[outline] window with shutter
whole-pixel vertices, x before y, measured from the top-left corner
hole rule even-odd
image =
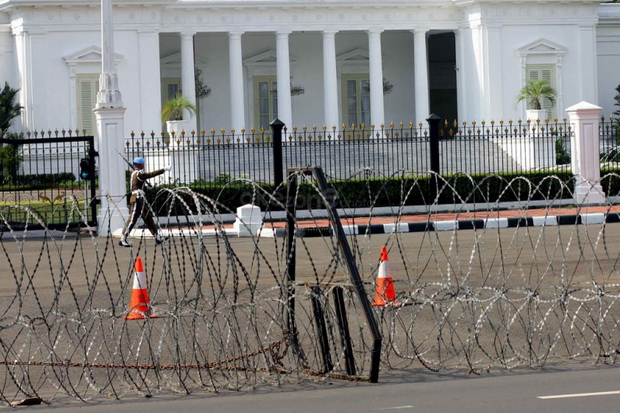
[[[355,75],[343,75],[341,80],[342,84],[343,114],[343,123],[349,127],[352,125],[359,127],[363,124],[369,128],[371,124],[370,115],[370,87],[368,74],[357,74]]]
[[[527,81],[534,81],[544,79],[548,81],[553,88],[557,90],[556,81],[555,70],[554,66],[550,65],[527,65]],[[544,99],[542,103],[542,109],[547,110],[548,113],[551,119],[556,116],[556,108],[548,99]],[[528,109],[532,109],[528,105]]]
[[[169,100],[174,98],[181,93],[181,78],[162,78],[161,93],[161,101],[162,107]]]
[[[80,134],[95,135],[96,128],[93,110],[95,108],[97,100],[97,94],[99,87],[99,75],[95,74],[76,74],[77,92],[77,117],[78,127]]]
[[[269,131],[271,121],[277,118],[278,114],[277,95],[277,85],[276,76],[256,76],[253,78],[254,86],[254,115],[256,128],[259,129],[262,127]]]

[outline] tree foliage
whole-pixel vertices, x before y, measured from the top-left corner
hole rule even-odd
[[[19,89],[14,89],[9,86],[8,82],[5,81],[4,87],[0,92],[0,137],[3,137],[10,127],[13,120],[20,115],[22,107],[17,102]]]
[[[520,91],[517,100],[517,104],[523,100],[526,100],[529,106],[533,109],[538,110],[542,109],[542,103],[544,99],[549,100],[551,104],[554,104],[556,96],[556,91],[545,78],[540,80],[529,80],[526,84]]]
[[[19,116],[22,108],[17,102],[19,89],[12,89],[5,80],[5,84],[2,90],[0,90],[0,138],[8,137],[15,139],[19,139],[18,134],[7,134],[13,120]],[[21,161],[21,157],[18,144],[6,144],[0,146],[0,182],[4,184],[14,182],[17,175],[18,168]]]
[[[195,113],[197,107],[192,103],[184,96],[179,94],[175,98],[168,100],[165,104],[162,109],[161,115],[164,122],[170,120],[183,120],[183,114],[185,108],[191,113]]]
[[[615,97],[614,98],[615,102],[614,105],[620,107],[620,85],[618,85],[615,90],[616,90],[617,93]],[[613,113],[616,115],[620,115],[620,108]]]

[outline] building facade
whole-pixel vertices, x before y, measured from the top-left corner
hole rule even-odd
[[[150,1],[116,0],[113,4],[114,51],[113,59],[124,108],[124,133],[162,131],[161,108],[168,99],[180,93],[198,105],[197,115],[191,117],[189,129],[237,130],[266,127],[276,116],[288,125],[374,125],[423,122],[430,113],[461,122],[526,119],[526,102],[516,103],[516,97],[527,80],[546,78],[557,91],[557,102],[547,108],[550,117],[566,117],[564,109],[581,101],[598,104],[608,116],[620,108],[614,106],[615,89],[620,82],[620,4],[604,4],[591,0],[389,0],[377,3],[366,0],[154,0]],[[94,111],[102,63],[101,3],[89,0],[0,0],[0,80],[20,89],[20,101],[24,109],[14,128],[20,130],[78,129],[96,134]]]

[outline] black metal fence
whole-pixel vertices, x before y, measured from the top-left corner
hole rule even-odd
[[[471,174],[549,172],[570,172],[570,140],[573,133],[567,119],[539,122],[512,122],[450,123],[431,115],[427,124],[391,124],[379,129],[362,127],[322,128],[314,126],[288,129],[277,120],[272,126],[272,130],[254,130],[228,133],[224,130],[178,135],[133,134],[125,141],[127,157],[144,156],[153,169],[171,162],[173,171],[164,183],[204,186],[217,185],[238,179],[246,179],[267,183],[280,182],[282,174],[290,167],[321,166],[330,180],[347,179],[362,171],[374,177],[383,177],[396,175],[417,176],[433,171],[445,175],[459,173]],[[602,159],[615,165],[618,157],[618,120],[613,118],[601,118],[600,129]]]
[[[54,131],[29,133],[0,139],[0,231],[43,228],[56,229],[76,228],[87,225],[96,226],[96,200],[95,152],[93,136],[81,136],[78,131]],[[86,175],[81,177],[83,171]]]
[[[282,182],[286,169],[296,167],[321,166],[329,180],[344,180],[363,173],[364,177],[421,176],[433,171],[443,175],[460,173],[475,174],[503,173],[514,174],[537,172],[559,173],[571,171],[571,137],[573,133],[567,120],[538,122],[447,122],[432,115],[426,124],[390,124],[382,128],[350,127],[335,128],[317,127],[287,128],[279,121],[274,122],[271,130],[254,130],[228,133],[224,130],[178,135],[132,134],[125,142],[125,152],[128,157],[145,156],[150,170],[173,164],[172,173],[159,176],[156,184],[169,183],[209,188],[240,179],[266,183]],[[0,139],[0,211],[5,219],[5,225],[22,226],[26,217],[15,205],[26,206],[36,211],[49,228],[79,226],[86,222],[94,225],[96,218],[96,187],[94,138],[72,130],[27,133],[18,138]],[[617,116],[600,119],[600,145],[601,169],[613,170],[620,168],[620,135]],[[80,159],[88,159],[93,171],[86,179],[80,179]],[[37,222],[29,222],[31,229]]]

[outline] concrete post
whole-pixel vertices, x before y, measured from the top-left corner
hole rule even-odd
[[[272,130],[273,156],[274,178],[274,183],[276,187],[280,186],[283,182],[283,163],[282,142],[283,140],[282,135],[282,131],[285,125],[281,120],[276,119],[269,124]]]
[[[124,225],[124,219],[128,214],[128,209],[125,202],[122,202],[126,191],[124,174],[125,168],[124,160],[117,153],[122,153],[122,146],[124,135],[124,109],[113,58],[114,49],[113,36],[113,13],[111,0],[102,0],[101,8],[102,42],[102,72],[100,76],[100,89],[97,95],[97,105],[94,111],[97,123],[98,137],[99,167],[99,189],[101,202],[97,218],[99,236],[107,236]]]
[[[257,235],[257,231],[262,228],[263,222],[262,215],[260,207],[249,204],[247,204],[237,208],[237,217],[235,222],[233,225],[233,233],[237,232],[237,236],[242,237],[252,236],[253,237]]]
[[[125,219],[129,213],[124,197],[126,193],[125,165],[124,161],[118,153],[123,153],[124,114],[125,108],[100,108],[94,110],[98,129],[99,175],[99,193],[101,202],[97,218],[99,236],[108,236],[124,226]]]
[[[574,132],[571,138],[571,164],[575,180],[574,198],[577,204],[581,205],[588,204],[604,204],[607,200],[600,184],[599,137],[599,121],[602,108],[598,106],[583,101],[566,109]]]

